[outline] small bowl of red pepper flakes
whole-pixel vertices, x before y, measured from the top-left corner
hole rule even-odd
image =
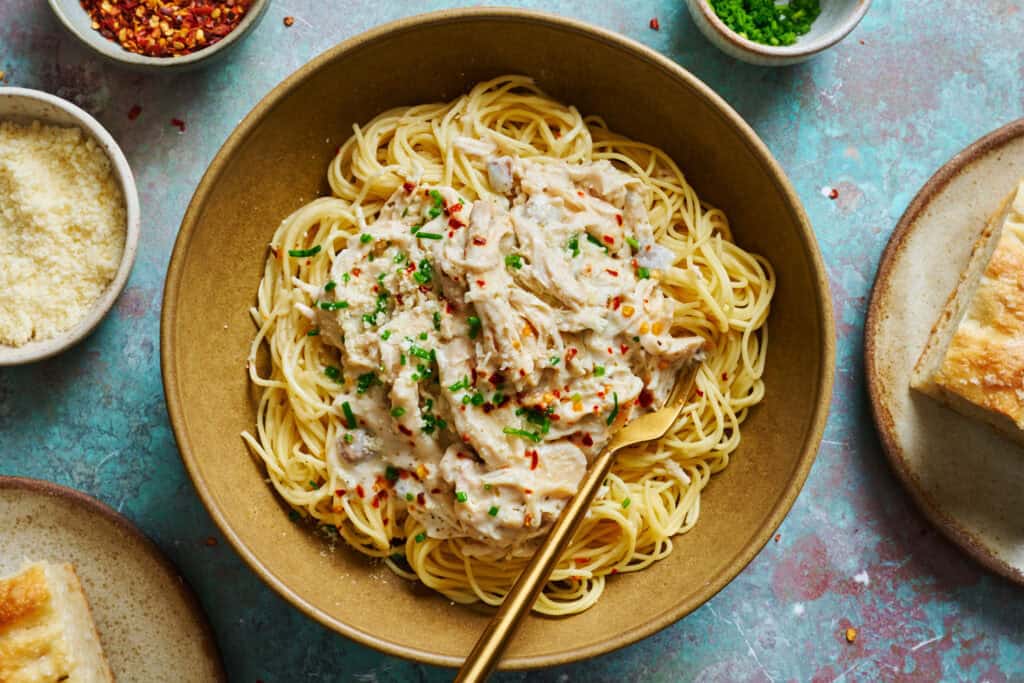
[[[50,5],[65,27],[89,47],[108,58],[136,69],[149,70],[183,70],[205,66],[237,44],[258,24],[271,0],[49,0]]]

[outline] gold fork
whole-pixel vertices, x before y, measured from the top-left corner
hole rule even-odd
[[[599,488],[611,469],[618,451],[627,447],[661,438],[674,423],[684,405],[692,387],[700,364],[692,363],[681,369],[670,397],[660,410],[640,417],[619,430],[593,462],[573,499],[569,501],[543,543],[522,572],[495,615],[483,632],[456,677],[456,683],[481,683],[494,670],[519,624],[538,598],[549,576],[578,528]]]

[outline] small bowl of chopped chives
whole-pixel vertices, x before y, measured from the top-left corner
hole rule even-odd
[[[841,41],[855,28],[869,9],[872,0],[791,0],[779,3],[774,0],[687,0],[688,9],[697,26],[708,39],[725,53],[747,63],[764,66],[783,66],[807,60]]]

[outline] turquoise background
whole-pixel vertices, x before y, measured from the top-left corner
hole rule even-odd
[[[778,534],[742,574],[708,604],[674,626],[623,651],[571,666],[501,676],[508,681],[959,680],[1024,681],[1024,592],[967,559],[932,529],[915,510],[884,462],[867,407],[861,358],[864,311],[879,257],[896,220],[923,182],[954,153],[981,135],[1024,114],[1024,15],[1019,0],[877,0],[860,27],[845,42],[808,64],[774,70],[743,65],[719,53],[696,31],[682,2],[648,0],[618,4],[580,1],[510,3],[583,19],[627,35],[670,56],[717,90],[753,125],[788,173],[815,226],[830,275],[839,336],[837,382],[825,440],[805,489]],[[1,0],[0,5],[0,66],[9,85],[39,88],[73,100],[97,117],[119,141],[136,172],[143,209],[142,239],[134,273],[116,308],[91,338],[59,358],[26,367],[0,370],[0,473],[49,479],[91,493],[130,517],[164,549],[197,591],[213,625],[232,682],[450,680],[451,672],[387,657],[338,636],[300,615],[252,575],[216,531],[182,469],[166,417],[159,370],[159,312],[165,270],[183,211],[204,169],[233,127],[269,89],[307,60],[345,38],[392,19],[451,5],[439,2],[275,0],[263,23],[227,60],[203,72],[171,77],[138,75],[100,62],[64,33],[42,0]],[[848,625],[860,631],[852,646],[841,635]],[[186,121],[184,134],[170,124],[172,117]],[[840,192],[834,201],[821,192],[832,186]],[[136,121],[127,117],[134,104],[142,108]],[[281,22],[286,14],[297,19],[290,29]],[[660,32],[647,26],[657,16]]]

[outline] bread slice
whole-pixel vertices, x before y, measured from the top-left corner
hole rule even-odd
[[[0,683],[112,683],[114,679],[103,653],[87,600],[72,565],[37,562],[26,566],[19,574],[0,580]]]
[[[935,326],[913,372],[910,386],[968,416],[989,423],[1024,446],[1024,183],[1023,179],[985,226],[974,247],[968,266]]]

